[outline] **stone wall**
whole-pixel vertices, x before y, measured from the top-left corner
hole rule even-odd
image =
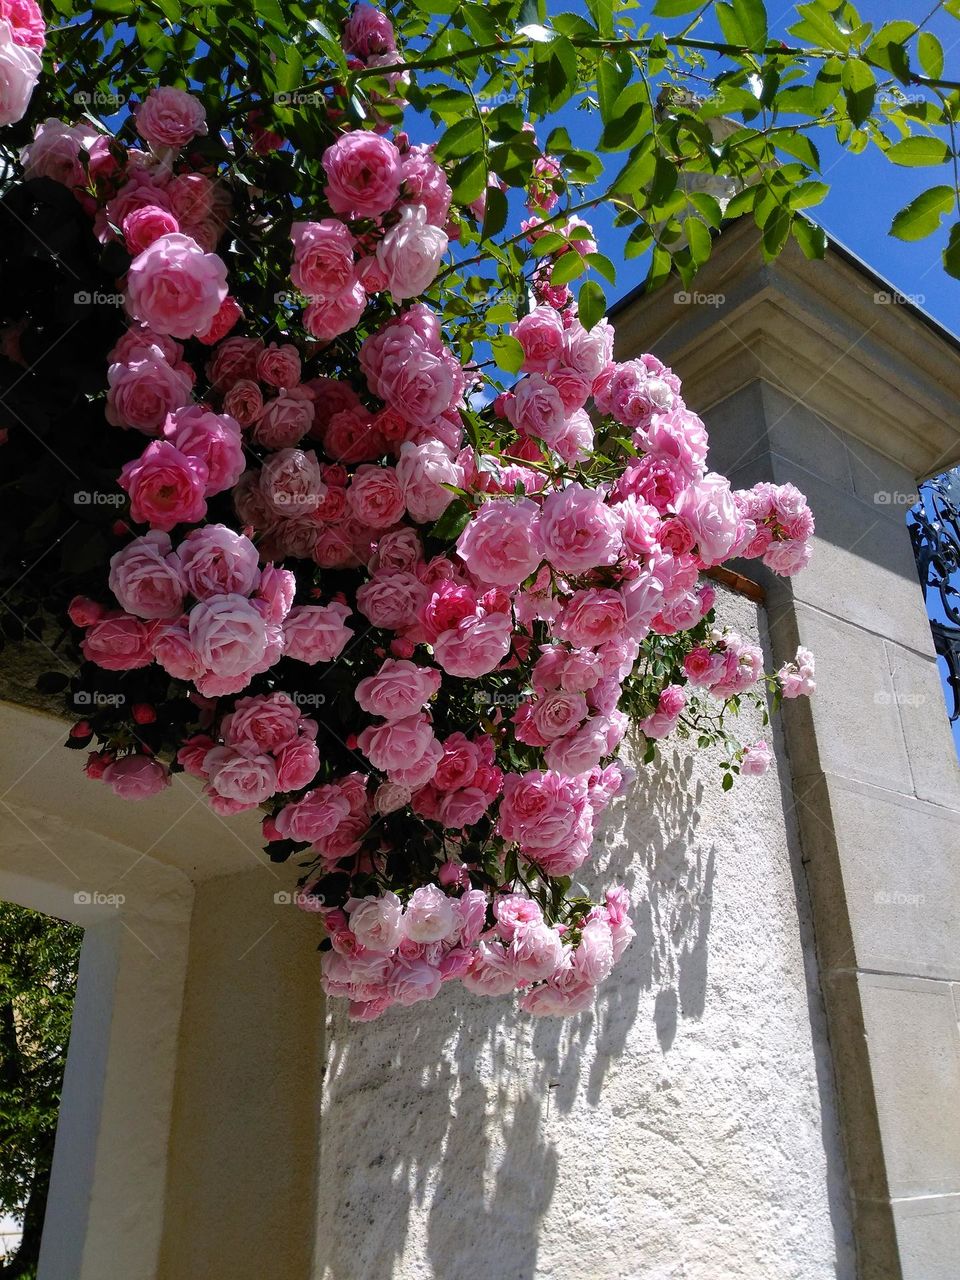
[[[830,1063],[802,875],[798,875],[788,780],[775,771],[722,792],[716,756],[677,749],[658,768],[641,766],[635,788],[608,811],[591,886],[625,879],[636,900],[638,936],[599,996],[596,1009],[568,1021],[536,1020],[449,987],[433,1004],[389,1012],[375,1024],[350,1025],[338,1006],[329,1015],[317,1230],[317,1280],[622,1280],[846,1280],[854,1274],[843,1165],[833,1099]],[[756,636],[764,621],[755,604],[722,591],[721,616],[747,636]]]

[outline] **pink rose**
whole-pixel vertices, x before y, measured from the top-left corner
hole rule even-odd
[[[620,519],[616,511],[604,503],[602,494],[573,482],[562,490],[551,493],[545,500],[541,514],[540,527],[546,557],[557,570],[576,574],[615,563],[622,550],[622,536]]]
[[[218,524],[205,526],[192,531],[180,545],[176,554],[176,561],[184,589],[198,600],[203,600],[215,595],[232,594],[249,595],[256,587],[260,579],[258,552],[254,544],[246,537]]]
[[[207,133],[205,109],[199,99],[184,91],[170,87],[158,87],[151,90],[145,99],[134,110],[138,134],[153,148],[169,147],[180,149],[197,137]]]
[[[388,978],[388,991],[393,1000],[402,1005],[407,1006],[423,1000],[433,999],[439,992],[442,980],[439,970],[422,959],[405,960],[397,958]]]
[[[287,792],[300,790],[310,785],[318,773],[320,765],[319,750],[315,741],[305,737],[289,743],[276,753],[277,785],[278,791]]]
[[[25,115],[34,89],[38,81],[42,66],[41,58],[35,50],[18,42],[16,31],[6,16],[0,19],[0,126],[17,123]]]
[[[360,612],[375,626],[390,630],[399,630],[412,624],[427,596],[426,588],[414,574],[407,572],[381,572],[376,573],[370,581],[363,584],[357,591],[357,605]]]
[[[153,660],[149,639],[149,631],[141,620],[126,614],[110,615],[90,625],[81,642],[81,647],[85,660],[91,661],[107,670],[128,670],[148,666]]]
[[[614,963],[613,933],[610,926],[604,919],[589,919],[583,928],[580,942],[573,953],[572,964],[574,974],[583,981],[595,986],[604,981],[612,971]]]
[[[257,358],[264,345],[261,339],[236,336],[224,340],[218,345],[214,354],[207,366],[207,375],[212,385],[221,392],[225,391],[236,382],[242,379],[256,380],[257,374],[256,370]]]
[[[427,884],[416,889],[410,897],[401,922],[403,936],[417,943],[430,943],[451,939],[458,929],[459,918],[455,900],[449,897],[437,885]]]
[[[422,205],[414,204],[403,208],[400,221],[389,230],[377,247],[376,256],[387,282],[387,286],[396,301],[420,295],[433,283],[448,244],[447,236],[443,231],[428,222],[426,210]]]
[[[178,571],[177,559],[171,554],[171,544],[168,534],[157,531],[153,531],[134,540],[110,558],[109,587],[125,611],[142,619],[170,619],[179,617],[182,611],[184,587]]]
[[[563,957],[563,948],[560,937],[556,930],[541,922],[534,922],[529,924],[521,924],[516,928],[510,948],[510,956],[513,963],[517,981],[534,981],[547,978],[560,967]]]
[[[468,568],[481,582],[514,587],[535,572],[542,557],[539,533],[539,508],[531,499],[521,498],[485,502],[471,518],[458,539],[457,552]]]
[[[463,619],[454,629],[443,632],[434,643],[434,656],[439,666],[450,675],[474,679],[493,670],[509,652],[512,634],[512,619],[509,613],[493,613],[481,617],[473,616]]]
[[[160,333],[180,338],[188,338],[207,329],[227,295],[227,274],[225,264],[214,253],[206,253],[190,236],[176,233],[162,236],[135,258],[128,272],[127,307],[132,317],[141,320]]]
[[[188,631],[189,637],[206,671],[217,676],[232,677],[251,671],[262,660],[267,648],[267,636],[264,622],[260,614],[245,596],[233,593],[212,596],[196,604],[189,614]]]
[[[563,609],[554,629],[556,635],[578,647],[591,648],[623,637],[626,631],[627,617],[623,596],[617,591],[611,589],[589,588],[574,593]]]
[[[566,412],[560,392],[540,374],[534,373],[520,381],[512,397],[505,402],[506,417],[520,434],[541,439],[550,447],[559,438],[565,426]]]
[[[221,722],[221,734],[228,745],[257,754],[274,754],[298,738],[302,714],[287,693],[278,693],[241,698],[237,701],[233,712]]]
[[[99,136],[86,125],[72,126],[53,118],[48,118],[36,127],[33,141],[21,151],[20,159],[25,179],[48,177],[72,189],[85,183],[86,176],[80,156],[81,149],[88,151]],[[0,18],[9,17],[7,3],[0,1]]]
[[[335,602],[322,606],[297,606],[292,609],[283,624],[283,630],[286,656],[310,664],[333,662],[343,650],[353,632],[345,623],[351,612],[347,605]]]
[[[157,347],[144,347],[131,361],[111,364],[108,370],[108,393],[105,415],[111,425],[133,428],[149,435],[158,435],[168,414],[189,403],[192,383],[183,370],[171,366]]]
[[[233,418],[243,427],[249,427],[258,421],[263,411],[264,404],[262,393],[257,383],[248,379],[241,379],[235,383],[225,395],[223,401],[224,412]]]
[[[127,250],[133,256],[137,256],[162,236],[178,232],[180,225],[175,215],[168,210],[155,206],[147,205],[132,210],[124,217],[121,228]]]
[[[381,725],[371,726],[363,730],[357,739],[358,746],[374,767],[382,772],[390,772],[415,765],[435,742],[432,726],[427,716],[421,713]]]
[[[397,49],[392,25],[388,16],[380,10],[367,3],[361,2],[354,6],[344,29],[342,43],[346,53],[355,55],[365,61],[371,57],[391,52]]]
[[[130,754],[111,762],[103,771],[102,780],[109,785],[115,794],[124,800],[140,800],[152,797],[171,784],[168,773],[160,763],[148,756],[141,754]]]
[[[366,308],[366,293],[359,281],[334,298],[316,299],[310,303],[303,313],[303,323],[307,332],[318,341],[328,342],[356,327]]]
[[[205,517],[206,509],[205,494],[208,476],[207,468],[202,460],[184,454],[167,441],[153,441],[139,459],[126,463],[120,473],[119,484],[130,496],[130,513],[133,520],[167,532],[179,523],[197,523]]]
[[[370,465],[361,465],[354,474],[347,492],[347,498],[350,506],[357,518],[373,529],[385,529],[399,522],[405,512],[405,498],[397,472],[393,468]]]
[[[294,261],[291,270],[291,280],[297,289],[312,300],[338,298],[353,287],[357,280],[354,262],[355,239],[343,222],[337,219],[324,219],[318,222],[293,222],[291,229]]]
[[[422,444],[404,443],[401,447],[396,473],[407,509],[414,520],[420,523],[437,520],[453,499],[454,493],[442,486],[449,484],[460,487],[463,477],[462,468],[455,462],[446,448],[438,440],[431,440]]]
[[[172,678],[195,682],[202,677],[204,669],[198,653],[191,643],[187,627],[180,622],[160,625],[153,631],[150,641],[151,650],[154,658]]]
[[[359,130],[346,134],[324,152],[322,163],[327,179],[326,196],[335,213],[374,218],[388,211],[397,202],[400,179],[400,153],[392,142],[371,132]]]
[[[368,372],[371,389],[385,401],[397,409],[415,426],[426,428],[450,407],[457,391],[454,370],[442,353],[430,350],[409,330],[390,330],[388,344],[384,347],[382,361],[376,373]]]
[[[719,564],[728,556],[737,536],[738,524],[738,513],[728,481],[716,473],[709,473],[700,481],[684,490],[676,505],[677,514],[695,538],[700,557],[706,566]]]
[[[180,453],[202,462],[208,473],[203,495],[209,498],[235,486],[244,470],[244,458],[240,425],[228,415],[210,412],[199,405],[190,405],[171,412],[162,434]]]
[[[772,761],[772,755],[768,745],[765,741],[761,740],[746,747],[744,751],[740,766],[741,773],[745,776],[759,776],[766,773]]]
[[[432,144],[412,146],[403,157],[401,169],[402,197],[424,207],[428,221],[436,227],[446,227],[452,199],[452,192],[443,169],[432,157]],[[379,288],[385,287],[385,281]]]
[[[500,941],[481,941],[477,946],[470,969],[463,976],[461,980],[465,987],[476,994],[493,997],[505,994],[513,990],[517,984],[512,958]]]
[[[379,896],[370,896],[348,903],[349,913],[349,927],[360,945],[370,951],[383,954],[392,952],[399,944],[403,935],[402,924],[402,904],[395,893],[388,891]]]
[[[586,717],[588,712],[586,700],[582,693],[570,693],[555,691],[545,695],[536,701],[530,718],[538,734],[545,743],[567,735],[575,731]]]
[[[277,450],[293,448],[309,433],[313,424],[313,406],[310,400],[283,394],[265,404],[253,430],[253,436],[257,443],[269,449]]]
[[[316,455],[313,451],[306,452],[296,449],[284,449],[275,453],[265,461],[261,470],[259,485],[261,494],[274,514],[289,518],[314,512],[326,493]]]
[[[520,342],[524,352],[524,372],[545,372],[557,363],[564,350],[564,326],[559,314],[553,307],[538,305],[512,327],[512,334]]]
[[[204,766],[208,773],[210,788],[220,796],[251,807],[259,804],[274,794],[277,788],[276,768],[272,759],[267,755],[244,752],[228,747],[213,749],[205,759]]]
[[[5,19],[10,23],[15,42],[22,47],[29,48],[39,52],[45,45],[45,25],[41,9],[34,0],[0,0],[0,18]]]
[[[259,381],[274,387],[288,389],[299,385],[301,374],[301,359],[296,347],[289,343],[283,344],[270,343],[257,355],[256,370]]]
[[[349,816],[350,810],[348,799],[340,788],[334,785],[324,785],[308,793],[298,802],[288,805],[277,815],[276,824],[280,837],[312,843],[332,834]]]
[[[364,711],[391,721],[402,719],[419,711],[439,689],[441,678],[440,672],[419,667],[413,662],[387,658],[377,674],[361,680],[356,686],[355,699]]]
[[[512,940],[518,928],[537,923],[542,923],[543,919],[542,911],[538,903],[524,894],[498,894],[494,899],[493,906],[494,914],[497,920],[497,930],[503,940],[508,942]]]

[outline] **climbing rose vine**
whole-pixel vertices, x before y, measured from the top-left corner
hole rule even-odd
[[[24,177],[69,189],[114,272],[125,319],[101,372],[100,431],[122,437],[126,459],[113,475],[115,547],[97,589],[69,604],[85,663],[73,687],[98,690],[70,745],[96,743],[85,772],[128,800],[155,796],[182,770],[200,780],[207,802],[221,816],[260,808],[267,853],[300,866],[298,904],[323,918],[322,985],[360,1020],[436,995],[447,979],[489,996],[518,992],[521,1008],[540,1015],[583,1010],[633,937],[627,891],[615,885],[596,903],[575,889],[602,813],[632,778],[617,752],[631,724],[649,761],[668,734],[724,747],[724,785],[768,768],[766,743],[738,744],[727,722],[746,694],[760,704],[813,692],[813,658],[808,652],[767,678],[759,648],[715,622],[709,571],[730,559],[757,558],[777,574],[794,574],[807,564],[814,519],[794,486],[763,484],[739,492],[707,467],[707,434],[672,372],[651,354],[615,361],[613,329],[587,287],[576,300],[567,282],[601,261],[590,225],[570,211],[563,164],[539,150],[512,252],[523,255],[525,290],[510,303],[501,290],[472,303],[488,327],[485,341],[458,340],[455,308],[443,307],[445,275],[503,193],[499,181],[466,204],[454,200],[444,163],[378,114],[351,121],[334,87],[322,101],[331,133],[313,184],[284,222],[260,212],[286,245],[289,278],[276,295],[273,324],[244,302],[257,275],[256,229],[262,197],[208,157],[205,105],[188,91],[161,85],[135,105],[126,140],[81,121],[44,120],[21,155]],[[342,45],[355,65],[390,67],[399,56],[388,18],[361,4],[346,23]],[[245,154],[270,159],[287,144],[252,119]],[[381,113],[395,116],[404,83],[399,72],[384,78]]]

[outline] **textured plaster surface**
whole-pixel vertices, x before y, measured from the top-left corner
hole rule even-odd
[[[449,986],[433,1004],[391,1011],[377,1023],[351,1026],[339,1008],[331,1008],[319,1178],[315,1280],[729,1280],[850,1280],[854,1274],[844,1170],[802,872],[798,869],[786,779],[775,771],[722,793],[716,761],[679,749],[656,770],[642,767],[632,794],[609,810],[588,888],[623,878],[634,892],[637,938],[590,1011],[568,1021],[535,1020]],[[757,607],[725,594],[722,615],[745,634],[758,633]]]

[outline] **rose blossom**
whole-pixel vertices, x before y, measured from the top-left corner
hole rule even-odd
[[[404,443],[401,448],[396,470],[406,506],[413,520],[422,523],[437,520],[453,499],[455,494],[442,486],[448,484],[459,486],[463,478],[462,468],[455,462],[445,447],[438,440],[431,440],[422,444]]]
[[[277,787],[276,766],[268,755],[245,753],[229,747],[213,748],[203,763],[209,775],[209,786],[220,796],[251,807],[259,804],[274,794]]]
[[[172,212],[154,205],[147,205],[132,210],[124,217],[121,228],[127,249],[132,256],[137,256],[162,236],[180,231],[180,225],[176,217]]]
[[[300,729],[301,713],[287,693],[278,692],[268,695],[258,695],[238,699],[231,714],[225,717],[221,724],[221,734],[229,745],[257,753],[275,753],[296,739]]]
[[[102,780],[109,785],[116,795],[125,800],[140,800],[152,797],[171,784],[168,773],[160,763],[145,754],[130,754],[113,761],[107,765],[102,774]]]
[[[214,253],[207,253],[189,236],[175,232],[161,237],[134,259],[128,272],[127,307],[132,317],[141,320],[160,333],[187,338],[204,331],[210,324],[228,293],[226,265]]]
[[[25,179],[47,177],[71,188],[83,185],[86,177],[80,155],[81,149],[88,151],[99,136],[87,124],[72,126],[54,118],[48,118],[36,127],[33,141],[21,151],[20,159]],[[5,3],[0,2],[0,18],[7,16]]]
[[[388,289],[395,299],[400,301],[423,293],[433,282],[448,244],[447,236],[443,231],[428,222],[426,209],[420,203],[403,207],[400,221],[389,230],[376,248],[377,261],[386,279]]]
[[[311,302],[302,315],[304,327],[311,336],[321,342],[329,342],[352,329],[357,325],[366,307],[366,294],[362,285],[358,281],[342,293],[332,298],[317,299]]]
[[[422,1000],[433,999],[438,994],[442,981],[440,971],[423,959],[404,960],[398,958],[388,978],[388,988],[390,996],[399,1004],[407,1006]]]
[[[110,364],[107,375],[109,389],[105,411],[106,420],[112,425],[133,428],[149,435],[158,435],[168,414],[187,404],[190,400],[191,382],[186,372],[169,364],[158,347],[146,346],[130,361]]]
[[[181,148],[198,136],[207,133],[205,109],[199,99],[184,91],[170,87],[155,87],[134,110],[138,134],[153,148],[166,147]]]
[[[521,498],[512,500],[504,499],[484,503],[471,518],[458,539],[457,552],[470,570],[481,582],[514,587],[535,572],[542,558],[542,552],[539,534],[539,508],[531,499]]]
[[[493,613],[482,617],[472,616],[464,619],[453,628],[442,633],[434,642],[434,655],[437,662],[449,675],[474,679],[493,670],[509,652],[513,629],[512,619],[510,613]]]
[[[355,239],[345,224],[338,219],[325,219],[315,222],[293,222],[290,234],[293,245],[293,263],[290,274],[293,285],[312,300],[338,298],[353,287],[357,281],[354,260]]]
[[[541,513],[540,528],[546,557],[554,567],[562,572],[579,573],[601,566],[613,564],[620,554],[622,543],[620,519],[615,510],[605,505],[602,494],[574,483],[547,496]]]
[[[212,385],[222,392],[226,391],[233,383],[242,379],[256,380],[256,360],[264,345],[261,339],[238,336],[225,339],[218,345],[212,359],[207,366],[207,375]]]
[[[276,388],[290,388],[299,385],[301,374],[301,360],[296,347],[289,343],[281,344],[271,343],[257,354],[256,369],[257,377],[260,381]]]
[[[347,605],[337,602],[321,606],[297,606],[292,609],[283,624],[283,630],[286,656],[311,664],[330,662],[339,656],[353,632],[345,623],[351,612]]]
[[[583,928],[580,942],[573,954],[572,962],[574,973],[582,980],[596,986],[605,980],[611,972],[614,964],[613,936],[611,926],[604,920],[598,918],[587,921]]]
[[[281,748],[275,757],[277,773],[277,790],[283,792],[296,791],[310,785],[317,775],[320,765],[319,750],[315,741],[305,737],[292,742]]]
[[[42,12],[35,0],[0,0],[0,18],[6,19],[11,25],[14,39],[19,45],[39,52],[44,47],[46,29]]]
[[[24,46],[16,40],[16,32],[8,19],[4,16],[0,21],[0,126],[17,123],[25,114],[42,68],[42,61],[35,50]]]
[[[214,595],[235,593],[247,596],[255,589],[260,579],[258,551],[250,539],[231,530],[223,525],[217,524],[195,529],[180,544],[175,558],[184,589],[199,600],[207,599]]]
[[[87,630],[81,642],[84,658],[108,670],[128,670],[148,666],[154,660],[150,649],[148,629],[142,621],[127,614],[111,614],[92,624]]]
[[[276,452],[264,462],[260,472],[259,488],[267,504],[274,514],[289,517],[306,514],[316,509],[326,492],[315,452],[289,448]]]
[[[140,458],[124,464],[117,483],[130,495],[130,515],[135,522],[148,524],[153,528],[168,532],[178,523],[196,523],[203,519],[206,512],[205,492],[208,474],[206,465],[198,458],[187,456],[166,441],[153,441]]]
[[[240,425],[228,415],[209,412],[199,405],[190,405],[178,409],[170,414],[164,426],[163,435],[180,453],[203,462],[207,472],[204,496],[211,497],[235,486],[244,470],[244,461]]]
[[[367,677],[357,684],[355,692],[356,701],[365,712],[391,721],[402,719],[419,711],[440,688],[441,672],[420,667],[412,662],[387,658],[376,675]]]
[[[283,808],[276,817],[277,830],[280,837],[313,843],[331,834],[350,814],[348,799],[340,787],[327,784],[310,791],[299,801]]]
[[[741,761],[740,770],[744,776],[759,776],[766,773],[772,761],[772,756],[769,746],[763,739],[746,747]]]
[[[417,888],[410,897],[401,923],[404,936],[417,943],[431,943],[450,938],[456,930],[459,922],[455,900],[449,897],[437,885],[429,884]]]
[[[738,523],[737,509],[727,479],[715,473],[709,473],[700,482],[685,489],[676,505],[677,515],[685,524],[696,540],[700,558],[708,566],[720,563],[728,556],[736,538]]]
[[[560,966],[563,956],[563,949],[560,937],[556,930],[541,922],[534,922],[527,924],[521,924],[516,928],[510,948],[510,954],[518,981],[534,981],[549,977]]]
[[[405,512],[404,494],[397,473],[393,468],[373,465],[361,465],[354,474],[347,492],[348,503],[358,519],[375,530],[385,529],[399,522]]]
[[[389,772],[416,765],[434,743],[433,729],[427,716],[421,713],[395,721],[364,729],[357,739],[358,746],[374,767],[382,772]]]
[[[266,628],[260,614],[244,596],[234,593],[227,593],[220,595],[214,595],[194,606],[189,616],[188,630],[190,640],[206,670],[214,675],[230,677],[252,670],[262,659],[267,647]]]
[[[360,900],[353,899],[353,906],[348,903],[349,915],[349,928],[361,945],[368,950],[379,953],[390,953],[397,947],[403,935],[402,918],[403,909],[399,898],[390,890],[379,896],[368,896]]]
[[[327,177],[326,195],[330,206],[336,213],[375,218],[389,210],[397,200],[400,180],[400,154],[392,142],[371,132],[356,130],[343,136],[323,153],[322,164]]]
[[[178,571],[177,559],[171,555],[171,543],[168,534],[157,531],[152,531],[134,540],[111,557],[108,585],[125,611],[142,619],[169,619],[179,617],[182,610],[184,586]]]
[[[313,406],[310,400],[282,393],[264,405],[253,430],[253,437],[257,443],[268,449],[277,450],[293,448],[310,432],[314,417]]]

